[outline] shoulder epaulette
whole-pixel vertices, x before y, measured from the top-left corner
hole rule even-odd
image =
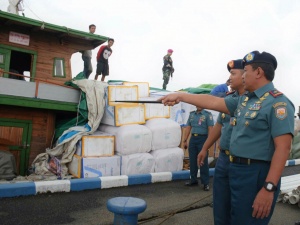
[[[283,95],[283,93],[275,89],[276,90],[272,90],[268,92],[275,98],[279,96]]]
[[[236,92],[234,91],[228,91],[230,92],[226,92],[226,96],[230,95]]]

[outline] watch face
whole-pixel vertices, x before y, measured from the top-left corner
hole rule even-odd
[[[264,187],[266,190],[272,192],[277,190],[276,186],[271,182],[265,182]]]
[[[272,190],[273,186],[271,183],[268,183],[266,187],[268,190]]]

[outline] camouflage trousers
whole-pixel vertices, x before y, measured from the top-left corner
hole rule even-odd
[[[163,85],[163,89],[166,90],[167,85],[169,82],[169,80],[171,75],[171,71],[169,70],[167,70],[163,72],[163,81],[164,79]]]

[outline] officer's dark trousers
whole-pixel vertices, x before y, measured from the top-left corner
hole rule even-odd
[[[197,164],[197,157],[203,146],[203,145],[207,138],[207,135],[201,135],[197,136],[191,136],[191,138],[189,144],[189,150],[190,170],[190,176],[192,184],[197,182],[198,165]],[[208,155],[207,155],[204,161],[204,165],[200,167],[200,177],[201,183],[205,185],[209,184],[209,174],[208,159]]]
[[[253,163],[249,165],[243,164],[230,163],[229,170],[229,180],[231,192],[231,225],[267,225],[271,218],[276,202],[280,189],[280,180],[277,186],[277,190],[274,194],[274,198],[271,210],[269,217],[262,219],[257,219],[252,217],[253,208],[252,207],[255,198],[257,194],[262,188],[268,173],[270,167],[270,163]]]
[[[231,225],[230,214],[231,209],[230,204],[230,197],[229,176],[228,174],[230,161],[229,160],[229,156],[227,155],[222,151],[221,151],[216,164],[215,169],[213,181],[213,205],[214,221],[214,225]]]

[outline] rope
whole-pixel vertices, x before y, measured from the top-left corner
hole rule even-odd
[[[175,210],[168,213],[163,214],[147,219],[143,220],[138,223],[139,224],[147,223],[147,222],[161,218],[167,217],[164,220],[157,224],[157,225],[161,225],[162,224],[170,218],[176,214],[180,212],[184,212],[185,211],[193,205],[207,198],[212,196],[212,194],[210,194],[206,196],[180,209]]]
[[[40,20],[43,22],[44,25],[44,20],[42,19],[38,16],[36,16],[38,15],[34,13],[32,9],[31,11],[31,9],[27,3],[26,1],[26,6],[32,13],[33,14]],[[22,3],[25,5],[25,2]]]

